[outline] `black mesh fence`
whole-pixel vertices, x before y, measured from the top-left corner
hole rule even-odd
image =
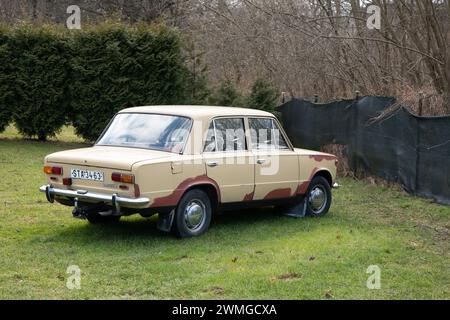
[[[323,146],[334,144],[343,145],[351,169],[355,171],[363,171],[403,185],[407,192],[417,195],[435,199],[438,202],[450,205],[450,116],[442,117],[420,117],[411,113],[408,108],[401,107],[376,121],[373,120],[395,103],[395,99],[390,97],[365,97],[354,100],[346,100],[333,102],[325,104],[317,104],[304,100],[295,99],[280,106],[284,126],[295,147],[319,150]]]

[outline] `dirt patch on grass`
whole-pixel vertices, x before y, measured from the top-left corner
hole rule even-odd
[[[222,287],[217,286],[213,286],[215,287],[212,287],[208,289],[204,290],[204,292],[207,292],[212,293],[216,295],[222,295],[226,292],[225,291]]]
[[[272,277],[271,278],[270,280],[272,281],[289,280],[293,280],[302,278],[302,275],[298,273],[285,273],[287,274],[283,274]]]

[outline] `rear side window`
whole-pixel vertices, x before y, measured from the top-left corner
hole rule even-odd
[[[220,118],[212,121],[209,127],[206,138],[205,143],[204,151],[207,152],[240,151],[247,149],[246,143],[244,120],[243,118]]]
[[[249,123],[253,149],[289,149],[289,147],[280,130],[280,129],[274,119],[268,118],[249,118]]]

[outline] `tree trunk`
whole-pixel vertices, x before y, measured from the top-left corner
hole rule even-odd
[[[38,136],[38,140],[43,142],[47,141],[47,137],[46,134],[43,133],[39,133]]]

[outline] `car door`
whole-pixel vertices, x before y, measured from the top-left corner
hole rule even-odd
[[[251,146],[255,161],[255,185],[254,200],[269,200],[287,198],[294,196],[298,185],[299,177],[299,160],[297,155],[288,143],[275,118],[261,117],[252,117],[248,119],[251,139]]]
[[[205,163],[208,177],[216,181],[220,189],[221,202],[225,203],[245,201],[253,199],[254,183],[254,158],[252,152],[249,151],[245,129],[245,125],[244,118],[236,117],[225,117],[223,118],[217,118],[211,121],[206,138],[203,156]]]

